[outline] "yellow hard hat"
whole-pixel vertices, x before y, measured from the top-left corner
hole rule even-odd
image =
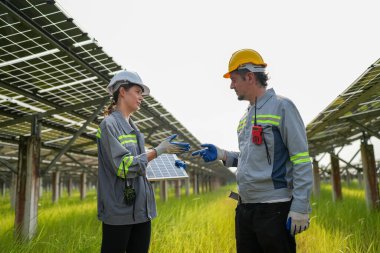
[[[257,66],[266,67],[267,65],[264,61],[260,54],[254,50],[250,49],[242,49],[233,53],[230,59],[229,63],[228,72],[222,76],[225,78],[230,78],[230,73],[235,70],[240,66],[243,64],[250,63]]]

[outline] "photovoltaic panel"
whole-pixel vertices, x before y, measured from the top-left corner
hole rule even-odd
[[[125,68],[116,62],[102,48],[94,38],[77,26],[75,20],[66,13],[56,1],[25,0],[0,1],[0,145],[12,149],[5,152],[5,148],[0,148],[0,158],[4,157],[14,162],[18,159],[19,136],[29,136],[31,127],[30,120],[36,116],[40,119],[41,127],[41,155],[45,164],[50,163],[54,156],[48,154],[53,150],[60,152],[72,137],[94,113],[103,101],[109,97],[105,88],[114,74]],[[142,103],[140,110],[132,115],[132,119],[137,123],[141,132],[150,138],[144,139],[148,148],[154,147],[164,139],[176,132],[179,136],[178,141],[189,142],[194,148],[200,145],[199,140],[169,112],[165,108],[161,103],[152,96],[147,96]],[[100,112],[96,119],[88,125],[84,133],[79,136],[69,150],[70,154],[78,161],[89,165],[93,174],[97,169],[97,153],[96,136],[97,128],[104,117]],[[206,165],[198,161],[191,162],[189,158],[181,157],[190,166],[196,165],[196,170],[233,180],[235,178],[232,172],[220,164],[216,163]],[[76,171],[82,170],[70,158],[63,156],[60,160],[62,167]],[[11,175],[8,169],[7,175],[8,179]],[[0,170],[0,178],[5,175]]]
[[[179,158],[175,155],[167,154],[163,154],[158,157],[150,162],[149,163],[147,169],[147,176],[148,180],[154,181],[159,180],[175,179],[188,178],[188,176],[185,170],[181,168],[179,168],[175,166],[175,162]]]

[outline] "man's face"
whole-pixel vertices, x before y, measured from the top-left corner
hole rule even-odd
[[[232,72],[230,75],[231,82],[230,87],[232,89],[234,89],[238,97],[238,100],[247,100],[247,98],[246,96],[249,90],[249,82],[247,76],[244,77],[246,78],[242,78],[237,72]]]

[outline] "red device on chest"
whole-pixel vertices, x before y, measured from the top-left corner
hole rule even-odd
[[[254,125],[252,128],[252,142],[257,145],[258,145],[262,144],[263,140],[262,136],[263,134],[263,127],[259,125]]]
[[[254,124],[252,127],[252,143],[256,144],[257,145],[261,145],[263,141],[263,128],[261,125],[257,125],[257,118],[256,114],[257,106],[257,98],[256,96],[255,103],[255,107]]]

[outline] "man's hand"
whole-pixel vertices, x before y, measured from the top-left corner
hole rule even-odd
[[[178,136],[175,134],[167,138],[158,145],[155,149],[157,156],[157,157],[162,154],[166,153],[167,154],[178,154],[182,153],[187,152],[190,150],[190,145],[189,143],[179,142],[171,142]]]
[[[310,223],[309,216],[308,214],[304,214],[291,211],[290,211],[288,215],[286,227],[289,232],[292,236],[294,236],[298,233],[300,233],[304,231],[308,228]]]
[[[198,150],[192,153],[192,156],[198,156],[202,157],[205,162],[211,162],[217,160],[226,160],[226,151],[219,148],[212,144],[202,144],[201,147],[205,147],[205,149]]]

